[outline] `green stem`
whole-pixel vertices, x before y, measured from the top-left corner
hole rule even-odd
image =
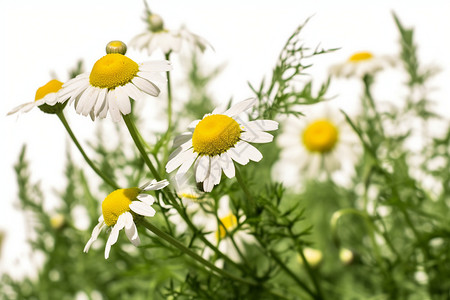
[[[252,280],[247,279],[236,276],[224,270],[217,267],[213,264],[205,259],[182,244],[171,236],[157,228],[157,227],[150,223],[145,219],[141,224],[159,237],[163,239],[184,253],[188,255],[207,267],[213,271],[223,276],[233,280],[238,281],[245,284],[252,285],[257,285],[257,283]]]
[[[67,121],[65,117],[63,112],[62,111],[57,113],[57,115],[64,126],[69,135],[76,146],[82,155],[85,160],[88,164],[105,182],[106,183],[112,187],[112,188],[117,189],[119,188],[117,184],[105,175],[101,170],[97,168],[94,164],[89,158],[76,138]]]
[[[368,100],[369,104],[372,109],[379,127],[380,132],[383,137],[384,135],[384,130],[382,122],[380,115],[377,110],[376,105],[371,92],[371,85],[373,81],[373,77],[370,75],[366,74],[363,78],[364,87],[365,91],[365,94]]]
[[[142,157],[145,163],[148,167],[156,180],[160,181],[161,179],[160,175],[156,169],[153,165],[149,157],[146,152],[144,144],[142,143],[142,139],[140,134],[135,125],[132,117],[131,114],[126,114],[128,115],[123,115],[123,118],[126,125],[132,138]]]
[[[238,184],[240,185],[248,201],[248,202],[245,203],[246,210],[247,215],[251,217],[252,216],[256,210],[256,203],[253,197],[246,186],[242,176],[237,166],[235,166],[235,173]]]

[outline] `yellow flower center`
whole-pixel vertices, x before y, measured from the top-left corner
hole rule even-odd
[[[134,199],[138,196],[140,192],[140,188],[130,188],[126,189],[120,189],[116,190],[108,195],[104,200],[102,204],[102,212],[106,225],[111,226],[115,225],[119,216],[124,213],[130,210],[129,206]]]
[[[90,80],[90,84],[96,87],[112,89],[124,85],[128,83],[135,77],[139,70],[138,64],[129,58],[121,54],[117,53],[110,53],[101,58],[95,63],[93,67],[89,78]]]
[[[237,219],[235,215],[231,213],[228,214],[228,215],[222,218],[220,218],[221,223],[218,230],[216,232],[216,238],[217,240],[225,238],[227,232],[232,231],[237,225]]]
[[[47,94],[54,93],[60,90],[63,84],[63,83],[57,80],[52,80],[48,82],[48,83],[41,87],[36,91],[35,100],[36,101],[41,99],[45,97]]]
[[[373,57],[372,53],[368,52],[358,52],[350,56],[348,60],[351,62],[357,62],[366,61],[372,59]]]
[[[328,120],[324,119],[320,119],[313,122],[307,126],[302,135],[302,139],[303,143],[308,150],[312,152],[326,153],[332,150],[336,144],[338,140],[338,130],[336,126]]]
[[[241,129],[238,123],[232,118],[225,115],[218,114],[208,116],[199,122],[194,131],[192,141],[194,151],[202,155],[214,156],[225,152],[235,145],[239,140],[241,133]]]

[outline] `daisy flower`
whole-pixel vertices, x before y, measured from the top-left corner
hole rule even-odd
[[[19,112],[24,113],[29,111],[35,107],[39,107],[43,112],[48,113],[55,113],[63,109],[63,105],[58,103],[57,98],[57,93],[63,85],[63,83],[59,81],[54,79],[49,81],[48,83],[38,89],[35,96],[35,101],[22,104],[16,107],[6,114],[9,115],[14,114]]]
[[[159,95],[160,90],[154,82],[166,82],[166,78],[158,73],[172,70],[170,61],[151,61],[138,64],[124,55],[126,48],[125,44],[119,41],[113,41],[108,44],[107,49],[107,54],[98,60],[94,65],[90,73],[81,74],[65,83],[62,88],[58,93],[59,102],[65,102],[68,100],[70,105],[73,101],[77,113],[87,116],[89,114],[94,121],[95,117],[105,118],[109,110],[109,112],[114,122],[119,122],[121,119],[121,115],[128,115],[131,111],[131,104],[130,99],[139,100],[145,93],[155,97]]]
[[[237,227],[245,221],[245,216],[241,215],[240,217],[234,214],[229,205],[229,196],[225,196],[219,199],[219,206],[217,212],[217,216],[212,214],[207,214],[201,222],[202,222],[206,232],[211,232],[205,236],[212,244],[216,245],[220,251],[236,262],[240,261],[241,257],[236,247],[242,252],[245,244],[252,244],[257,243],[255,239],[249,232],[248,228],[244,225]],[[206,259],[208,259],[214,254],[213,250],[208,247],[206,247],[202,256]],[[221,267],[222,267],[223,261],[219,260],[215,263]],[[234,244],[230,236],[232,236],[236,246]]]
[[[131,243],[135,246],[139,245],[140,241],[134,219],[137,215],[151,217],[155,215],[155,210],[151,207],[155,200],[153,196],[144,193],[142,192],[153,190],[158,190],[166,187],[169,183],[167,180],[159,181],[154,180],[145,184],[139,188],[135,187],[134,188],[120,189],[114,191],[107,196],[102,203],[102,214],[99,218],[98,223],[93,230],[91,237],[84,248],[86,254],[93,242],[97,239],[99,234],[104,227],[111,227],[111,232],[105,247],[105,260],[109,257],[111,246],[117,242],[118,237],[120,230],[124,229],[127,236]]]
[[[278,137],[277,142],[281,149],[280,155],[280,159],[275,165],[273,171],[274,177],[289,186],[298,187],[300,180],[299,176],[319,177],[324,171],[328,173],[338,170],[344,165],[350,169],[349,163],[353,167],[354,160],[357,156],[358,142],[357,136],[353,132],[351,128],[346,122],[341,112],[324,105],[322,102],[304,111],[306,116],[303,118],[291,118],[287,119],[284,125],[284,130]]]
[[[165,28],[163,20],[159,15],[147,12],[147,17],[145,20],[148,25],[148,30],[138,35],[131,40],[129,44],[134,48],[140,51],[146,49],[150,56],[156,49],[160,49],[165,54],[173,52],[179,53],[183,43],[199,48],[202,53],[208,46],[211,47],[205,39],[187,30],[184,26],[176,31],[170,31]]]
[[[177,177],[184,176],[190,167],[194,164],[196,182],[203,183],[203,190],[208,193],[220,182],[222,171],[229,178],[234,178],[235,172],[234,161],[244,166],[251,160],[257,162],[262,159],[262,153],[249,143],[267,143],[273,141],[273,136],[265,131],[272,131],[278,129],[278,123],[270,120],[260,120],[244,122],[238,115],[254,106],[257,100],[252,98],[236,104],[224,112],[222,108],[217,108],[210,114],[205,115],[202,120],[196,120],[188,126],[189,132],[184,133],[175,139],[174,144],[175,150],[170,156],[165,170],[169,173],[178,168]]]
[[[348,58],[345,62],[335,65],[331,67],[330,72],[334,75],[338,77],[357,77],[361,78],[367,74],[373,74],[384,69],[384,68],[395,65],[395,58],[387,55],[381,56],[375,56],[370,52],[364,51],[355,53]]]

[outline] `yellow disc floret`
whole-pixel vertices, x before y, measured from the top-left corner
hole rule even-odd
[[[128,83],[135,77],[139,70],[138,64],[129,58],[121,54],[116,53],[112,53],[106,55],[98,60],[93,67],[89,78],[90,84],[96,87],[112,89],[124,85]]]
[[[332,123],[325,119],[320,119],[313,122],[307,126],[302,135],[302,139],[303,143],[308,150],[312,152],[326,153],[332,150],[335,146],[338,140],[338,135],[339,135],[337,127]]]
[[[138,196],[140,192],[140,188],[130,188],[126,189],[120,189],[116,190],[108,195],[104,200],[102,204],[102,212],[106,225],[111,226],[115,225],[119,216],[124,213],[130,210],[129,206],[134,199]]]
[[[239,140],[241,133],[241,129],[238,123],[232,118],[225,115],[217,114],[208,116],[199,122],[194,131],[192,141],[194,151],[202,155],[214,156],[225,152],[235,145]]]
[[[53,93],[55,93],[60,90],[63,84],[63,83],[57,80],[52,80],[48,82],[48,83],[41,87],[36,91],[35,100],[35,101],[39,100],[43,98],[48,94]]]
[[[348,60],[351,62],[359,62],[369,60],[373,58],[373,57],[372,53],[368,52],[358,52],[350,56]]]
[[[216,238],[217,240],[225,238],[226,234],[234,229],[237,225],[237,219],[235,215],[231,213],[228,214],[228,215],[222,218],[220,218],[221,223],[216,233]]]

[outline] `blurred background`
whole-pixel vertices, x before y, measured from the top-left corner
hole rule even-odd
[[[189,30],[206,38],[215,49],[206,52],[202,59],[204,65],[214,67],[224,65],[224,70],[211,85],[211,94],[225,102],[232,98],[237,101],[252,95],[247,82],[258,84],[271,70],[284,43],[299,24],[312,17],[303,33],[305,44],[314,47],[318,44],[325,48],[342,48],[338,51],[320,57],[308,71],[318,84],[327,78],[330,65],[344,61],[355,51],[369,51],[375,54],[398,55],[398,34],[392,16],[394,11],[406,27],[414,27],[420,61],[424,64],[434,64],[442,70],[432,81],[437,88],[430,97],[439,101],[437,109],[447,115],[450,71],[450,39],[446,29],[450,28],[450,4],[446,1],[378,1],[372,3],[360,1],[263,1],[259,0],[243,1],[232,0],[224,2],[206,1],[159,0],[149,2],[150,9],[162,16],[168,28],[178,29],[184,23]],[[50,209],[53,203],[52,192],[62,186],[65,152],[67,141],[66,133],[57,118],[42,114],[38,109],[25,114],[6,117],[6,113],[21,103],[33,101],[36,90],[56,75],[62,82],[68,79],[68,70],[75,67],[78,59],[84,60],[85,71],[89,71],[95,61],[103,55],[106,43],[116,39],[128,42],[136,35],[145,30],[143,1],[99,0],[93,1],[9,0],[0,3],[1,41],[1,90],[3,95],[0,107],[0,132],[2,143],[0,166],[2,205],[0,212],[0,229],[5,235],[0,257],[0,273],[7,272],[16,277],[22,276],[30,271],[29,249],[24,242],[30,233],[26,224],[30,221],[17,207],[17,187],[13,167],[22,146],[26,142],[33,181],[40,181]],[[344,110],[350,112],[359,95],[359,87],[356,81],[334,80],[330,88],[330,93]],[[83,142],[93,136],[93,121],[70,111],[68,117],[79,139]],[[380,85],[396,87],[405,78],[384,76]],[[147,60],[146,55],[129,49],[128,56],[137,61]],[[174,66],[174,89],[177,94],[177,70],[182,58]],[[385,93],[391,97],[400,91],[386,88]],[[150,111],[148,117],[154,119],[157,127],[156,113]],[[80,154],[74,151],[74,158],[83,164]],[[383,99],[383,91],[378,91],[378,98]],[[152,100],[150,106],[158,102]],[[156,55],[151,59],[161,58]]]

